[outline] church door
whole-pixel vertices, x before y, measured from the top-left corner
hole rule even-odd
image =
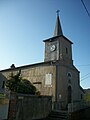
[[[72,90],[71,86],[68,86],[68,103],[71,103],[72,101]]]

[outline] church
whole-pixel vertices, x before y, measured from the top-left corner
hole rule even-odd
[[[52,100],[58,107],[59,103],[62,105],[62,108],[65,108],[68,104],[69,103],[80,101],[83,99],[83,90],[80,85],[80,78],[78,69],[74,66],[72,56],[72,45],[73,43],[66,37],[63,34],[62,28],[60,22],[59,14],[57,14],[56,23],[53,37],[47,39],[43,41],[45,45],[44,56],[44,62],[37,63],[33,64],[16,67],[15,67],[13,63],[12,66],[8,69],[1,70],[0,73],[6,77],[8,79],[12,73],[16,74],[20,69],[21,71],[21,77],[30,81],[35,87],[36,85],[37,90],[40,91],[41,96],[42,95],[45,95],[52,96]]]

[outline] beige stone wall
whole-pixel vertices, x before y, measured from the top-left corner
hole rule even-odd
[[[22,68],[21,71],[21,75],[23,79],[27,79],[36,86],[37,90],[39,90],[41,93],[41,95],[52,95],[54,99],[55,97],[55,89],[56,81],[55,83],[56,79],[56,66],[52,66],[48,65],[50,66],[46,65],[47,66],[43,65],[41,66],[34,66],[27,68]],[[48,86],[49,85],[45,85],[46,74],[51,74],[52,76],[52,85]],[[13,70],[9,71],[9,70],[5,72],[2,72],[2,74],[6,76],[8,78],[9,78],[12,72],[16,74],[19,70],[20,69],[15,69],[17,70]]]
[[[67,95],[68,97],[68,86],[71,86],[72,90],[72,101],[79,101],[80,99],[80,97],[79,88],[80,90],[79,85],[79,72],[73,67],[68,67],[63,65],[59,65],[57,68],[58,73],[57,76],[57,83],[58,81],[57,88],[57,99],[63,102],[66,101],[67,103],[68,99]],[[69,71],[71,73],[71,77],[70,79],[67,75]],[[60,96],[61,94],[61,98],[59,98]]]

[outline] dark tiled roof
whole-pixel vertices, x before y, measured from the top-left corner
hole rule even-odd
[[[68,41],[72,44],[74,43],[72,42],[67,38],[63,35],[59,35],[59,36],[52,37],[48,39],[42,41],[45,42],[51,41],[51,42],[56,40],[56,38],[61,37],[62,37]]]
[[[43,62],[32,64],[21,66],[13,68],[3,69],[5,70],[0,70],[0,72],[5,72],[10,71],[14,70],[12,71],[17,70],[28,68],[32,67],[41,66],[51,65],[51,61],[47,61],[49,62]]]

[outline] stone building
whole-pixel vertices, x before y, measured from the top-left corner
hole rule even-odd
[[[21,76],[31,81],[36,87],[39,91],[40,91],[41,95],[48,95],[52,96],[53,102],[57,103],[63,103],[61,104],[65,107],[69,103],[79,101],[82,99],[82,95],[83,93],[80,86],[79,73],[78,69],[73,65],[72,54],[72,44],[73,44],[69,39],[64,36],[62,30],[60,22],[59,15],[57,15],[56,23],[53,37],[50,38],[43,41],[45,44],[45,53],[44,62],[28,65],[17,67],[16,68],[13,64],[11,67],[11,68],[3,70],[0,71],[4,76],[8,78],[12,72],[15,73],[17,73],[20,69],[21,71]]]

